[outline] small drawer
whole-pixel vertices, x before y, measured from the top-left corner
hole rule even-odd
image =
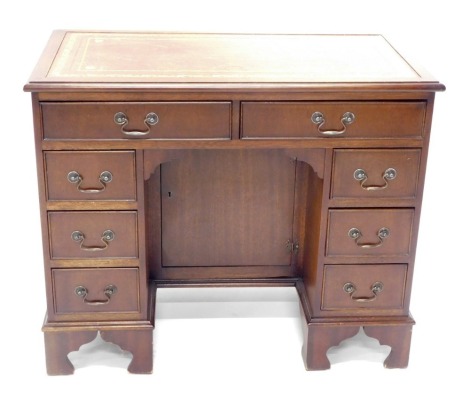
[[[231,139],[231,102],[179,102],[113,103],[109,102],[91,103],[41,103],[43,120],[44,139],[66,140],[81,139],[192,139]]]
[[[348,198],[405,198],[412,199],[416,197],[420,157],[420,149],[402,149],[400,150],[334,150],[334,156],[332,180],[331,198],[343,199]]]
[[[414,209],[340,209],[336,210],[330,210],[329,215],[326,256],[356,256],[360,257],[379,256],[399,256],[404,257],[409,256],[414,214]]]
[[[113,212],[48,212],[49,225],[50,251],[52,259],[127,258],[138,258],[137,231],[137,212],[131,211]]]
[[[242,106],[242,138],[312,138],[316,137],[331,138],[337,137],[352,138],[392,138],[423,137],[423,132],[426,106],[426,102],[244,102]]]
[[[44,152],[45,161],[47,196],[47,200],[74,200],[78,201],[95,200],[136,200],[136,186],[135,155],[133,151],[93,152],[72,152],[63,151],[59,152]]]
[[[370,315],[388,313],[392,310],[403,310],[404,305],[407,270],[407,264],[389,264],[385,265],[325,265],[324,274],[321,305],[322,310],[329,311],[346,311],[350,313],[365,311]]]
[[[106,313],[139,313],[139,273],[138,268],[95,268],[93,269],[53,269],[52,273],[54,308],[56,315],[83,313],[87,314]]]

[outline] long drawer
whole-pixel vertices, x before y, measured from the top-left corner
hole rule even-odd
[[[62,139],[66,140],[81,139],[146,139],[231,139],[231,102],[131,102],[121,103],[117,102],[63,103],[46,103],[41,103],[43,122],[44,139]]]
[[[338,136],[348,138],[417,138],[423,137],[426,106],[426,102],[376,102],[246,102],[242,103],[242,138],[295,138],[334,137]]]

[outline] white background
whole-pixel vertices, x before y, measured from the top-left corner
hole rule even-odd
[[[0,195],[2,210],[0,222],[1,315],[0,372],[0,398],[11,400],[34,396],[54,400],[122,400],[131,398],[229,400],[308,398],[389,400],[401,396],[405,399],[431,397],[468,401],[468,334],[470,278],[468,256],[469,221],[467,189],[469,180],[468,153],[470,126],[467,96],[469,89],[468,69],[469,37],[468,20],[461,1],[321,1],[182,1],[98,1],[18,1],[3,6],[0,16],[1,47],[0,66],[2,83],[0,87]],[[265,291],[258,295],[247,290],[193,292],[185,296],[180,292],[161,292],[155,336],[155,362],[153,375],[129,375],[113,347],[99,347],[101,358],[82,356],[75,359],[78,369],[73,377],[48,377],[45,372],[43,338],[40,330],[45,310],[45,299],[30,98],[22,90],[52,30],[74,28],[176,31],[332,33],[382,33],[397,48],[417,60],[448,87],[446,92],[437,94],[411,307],[418,324],[414,328],[409,368],[405,370],[384,370],[380,364],[385,354],[363,350],[369,342],[346,346],[329,371],[305,372],[300,354],[301,343],[295,294],[287,290]]]

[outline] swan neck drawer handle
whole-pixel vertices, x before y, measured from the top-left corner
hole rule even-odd
[[[106,298],[105,300],[87,300],[88,290],[86,287],[80,285],[75,288],[75,294],[79,297],[83,298],[83,302],[88,305],[93,306],[105,305],[109,303],[112,297],[117,291],[117,287],[113,284],[106,286],[103,292]]]
[[[330,130],[322,129],[323,125],[327,122],[323,114],[323,113],[317,111],[313,113],[311,117],[311,121],[316,125],[317,125],[317,129],[320,134],[328,136],[333,136],[345,134],[347,129],[347,125],[352,124],[355,120],[355,115],[351,112],[345,112],[341,119],[341,123],[343,127],[341,130]]]
[[[349,294],[351,299],[356,302],[362,303],[371,302],[376,300],[379,293],[383,291],[384,286],[382,282],[375,282],[370,288],[371,291],[373,295],[369,297],[362,297],[354,296],[354,292],[355,293],[357,289],[355,285],[350,282],[348,282],[344,284],[343,289],[345,292]]]
[[[119,112],[114,115],[114,121],[117,125],[121,126],[121,132],[128,136],[144,136],[149,134],[151,130],[151,126],[152,126],[158,123],[159,119],[158,115],[152,112],[147,114],[144,120],[144,124],[148,127],[146,131],[130,130],[126,130],[125,127],[129,124],[129,119],[126,114],[122,112]]]
[[[389,184],[389,181],[396,179],[397,173],[394,168],[388,168],[383,172],[382,177],[385,183],[381,185],[365,185],[368,178],[367,172],[363,169],[356,169],[353,175],[355,180],[360,181],[360,184],[363,189],[369,191],[382,190],[387,188]]]
[[[355,240],[356,245],[361,248],[376,248],[381,246],[386,238],[390,236],[390,229],[385,227],[381,227],[377,232],[378,242],[373,243],[359,242],[362,235],[361,231],[357,228],[351,228],[348,232],[349,237]]]
[[[102,192],[106,189],[106,185],[110,183],[113,177],[111,172],[107,171],[103,171],[98,178],[101,187],[97,188],[83,188],[82,185],[83,178],[81,174],[76,171],[70,171],[67,175],[67,179],[70,183],[75,184],[78,191],[84,193],[98,193]]]
[[[98,251],[102,251],[108,248],[109,244],[115,237],[114,231],[108,229],[102,233],[101,240],[104,244],[99,246],[90,246],[84,245],[85,235],[80,231],[73,231],[71,235],[72,240],[79,243],[80,249],[84,251],[90,251],[94,252]]]

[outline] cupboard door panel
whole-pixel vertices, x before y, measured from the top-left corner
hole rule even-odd
[[[295,164],[281,151],[232,151],[194,151],[182,158],[162,165],[161,170],[162,238],[162,265],[167,267],[184,266],[227,266],[290,265],[291,255],[286,245],[292,237],[295,177]]]

